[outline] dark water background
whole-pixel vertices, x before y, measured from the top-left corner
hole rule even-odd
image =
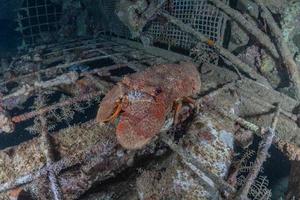
[[[15,30],[18,24],[11,19],[0,19],[0,57],[7,57],[8,55],[12,55],[16,53],[17,51],[17,46],[21,45],[21,35],[16,31]],[[1,9],[0,11],[1,13]]]

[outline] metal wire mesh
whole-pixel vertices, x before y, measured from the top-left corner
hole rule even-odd
[[[19,30],[21,33],[26,44],[32,44],[37,43],[41,40],[46,40],[45,36],[46,37],[51,37],[51,34],[59,29],[59,23],[58,23],[62,13],[62,9],[60,5],[54,4],[49,0],[24,0],[22,6],[18,11],[18,22]]]
[[[226,22],[226,16],[218,9],[209,4],[207,0],[169,0],[164,9],[177,18],[181,20],[185,23],[191,25],[193,28],[202,33],[214,41],[219,44],[223,44],[223,38]],[[171,46],[179,47],[188,50],[196,46],[198,42],[190,35],[180,30],[176,26],[167,23],[162,19],[158,18],[150,23],[150,25],[146,28],[145,32],[151,36],[155,44],[157,42],[166,44],[170,47]],[[116,35],[123,37],[130,38],[129,30],[123,25],[114,12],[115,7],[118,0],[109,1],[103,0],[103,10],[108,17],[110,26],[110,32]],[[196,48],[201,48],[207,50],[211,50],[206,44],[199,44]]]
[[[208,4],[206,0],[172,0],[165,8],[170,14],[181,20],[186,24],[190,24],[193,28],[202,33],[211,39],[219,43],[222,43],[222,38],[224,31],[224,15],[216,8]],[[197,41],[193,37],[182,31],[173,25],[164,23],[157,20],[150,25],[148,32],[154,36],[154,40],[157,41],[162,42],[188,49],[196,45]]]
[[[223,38],[226,22],[226,16],[218,9],[208,3],[208,0],[168,0],[163,9],[168,12],[185,23],[191,25],[193,28],[202,33],[212,40],[221,45],[223,42]],[[62,7],[52,3],[48,0],[24,0],[22,8],[19,11],[19,26],[25,42],[27,44],[33,44],[47,36],[59,29],[59,22],[62,12]],[[186,50],[196,57],[199,57],[199,52],[203,54],[209,52],[211,57],[215,58],[217,57],[206,44],[201,44],[192,36],[173,25],[160,18],[157,18],[147,25],[144,31],[151,39],[155,46],[159,46],[163,44],[169,48],[174,47]],[[131,38],[131,34],[127,27],[121,22],[115,12],[116,5],[120,0],[101,0],[100,12],[103,13],[102,23],[107,32],[113,35],[129,39]],[[158,2],[160,0],[154,0]],[[229,0],[223,0],[226,2]]]

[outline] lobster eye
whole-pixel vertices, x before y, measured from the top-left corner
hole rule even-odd
[[[156,88],[155,91],[155,95],[157,95],[161,93],[162,91],[163,90],[159,87],[160,88]]]

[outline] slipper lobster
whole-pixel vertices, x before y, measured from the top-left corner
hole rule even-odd
[[[175,123],[178,116],[176,116],[181,107],[181,102],[185,100],[191,100],[190,96],[197,95],[200,91],[201,84],[200,75],[196,66],[190,62],[182,62],[178,64],[163,64],[150,67],[143,71],[126,76],[106,94],[101,103],[98,111],[96,121],[100,123],[113,122],[118,118],[116,130],[117,141],[126,149],[139,149],[148,144],[151,140],[160,130],[164,124],[166,116],[173,110],[174,104],[176,104],[175,119]]]

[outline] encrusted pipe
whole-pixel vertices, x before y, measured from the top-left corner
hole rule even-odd
[[[238,200],[246,200],[251,187],[254,183],[255,179],[256,179],[263,164],[266,160],[268,155],[268,152],[272,144],[274,136],[275,136],[275,132],[280,112],[280,106],[278,103],[274,117],[272,121],[271,127],[267,128],[263,136],[263,138],[259,145],[258,151],[257,152],[257,156],[255,161],[251,168],[249,173],[246,178],[245,183],[241,189],[240,189],[236,195],[235,199]]]
[[[160,16],[161,15],[166,18],[169,22],[175,25],[181,29],[183,31],[188,33],[192,35],[200,41],[200,42],[205,43],[212,47],[219,53],[234,65],[240,70],[246,73],[252,78],[259,81],[267,86],[269,85],[266,80],[266,79],[259,75],[255,70],[245,63],[240,60],[239,58],[234,55],[228,50],[219,45],[201,33],[197,31],[190,26],[184,23],[180,20],[164,12],[160,12]]]

